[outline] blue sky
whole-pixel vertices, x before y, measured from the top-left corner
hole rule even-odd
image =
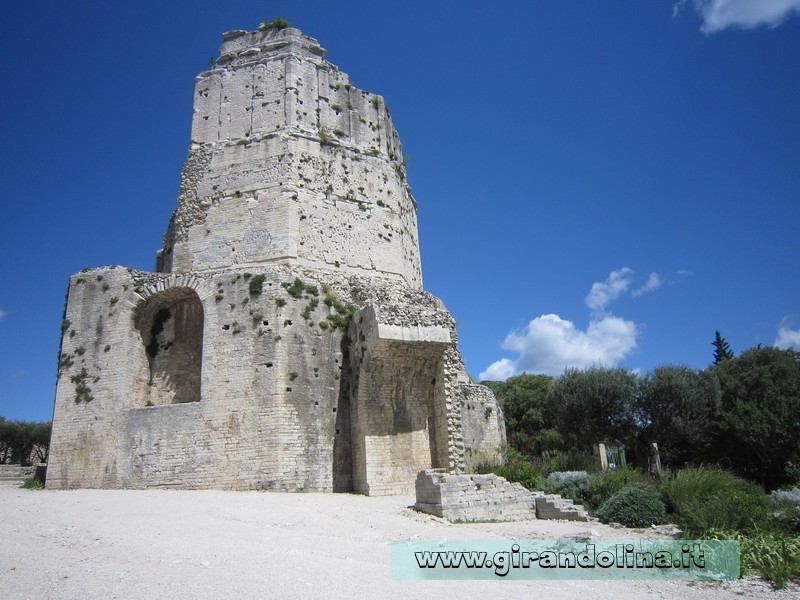
[[[409,180],[418,203],[424,288],[442,298],[457,320],[461,348],[470,374],[497,377],[523,372],[560,373],[566,365],[615,364],[644,372],[661,364],[686,364],[699,369],[711,362],[713,333],[718,328],[737,352],[759,344],[800,345],[800,244],[800,0],[630,1],[433,2],[144,2],[19,2],[6,5],[0,38],[2,219],[0,229],[0,416],[39,421],[51,418],[61,315],[68,277],[82,268],[118,264],[149,271],[175,202],[190,129],[193,78],[217,52],[223,30],[255,28],[261,20],[280,15],[328,48],[328,59],[350,75],[354,85],[385,96],[409,158]]]

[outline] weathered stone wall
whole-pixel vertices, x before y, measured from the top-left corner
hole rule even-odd
[[[337,442],[340,419],[339,408],[343,332],[326,319],[334,310],[325,304],[320,284],[316,282],[317,296],[305,289],[294,297],[287,288],[294,280],[294,275],[274,267],[252,273],[222,272],[191,276],[146,274],[119,268],[98,269],[76,275],[71,280],[61,355],[48,484],[52,487],[135,487],[162,486],[196,488],[316,490],[350,489],[349,459],[333,457]],[[171,344],[166,329],[157,335],[163,369],[152,379],[148,334],[159,310],[145,310],[149,305],[178,294],[199,299],[203,315],[188,310],[183,316],[196,322],[182,325],[183,329],[202,330],[202,356],[199,369],[200,393],[198,398],[169,394],[171,377],[189,388],[191,379],[183,376],[184,359],[171,366],[171,353],[181,352],[181,342]],[[261,293],[252,294],[249,289],[255,275],[264,275]]]
[[[371,302],[357,313],[350,327],[351,345],[351,397],[353,401],[351,412],[351,438],[353,457],[354,491],[368,494],[411,493],[416,472],[422,468],[445,466],[448,462],[448,449],[446,444],[448,425],[441,408],[446,402],[437,383],[443,376],[444,351],[451,341],[449,328],[424,322],[420,317],[408,319],[407,325],[397,324],[377,313],[378,308]],[[414,313],[416,306],[407,306]]]
[[[495,474],[477,475],[463,475],[448,474],[441,470],[426,470],[419,473],[415,483],[416,497],[414,509],[445,518],[451,521],[508,521],[536,519],[536,507],[534,495],[518,483],[511,483]]]
[[[503,460],[499,449],[506,443],[506,434],[500,406],[491,390],[485,386],[472,384],[462,384],[461,389],[462,394],[461,407],[461,418],[462,434],[466,448],[465,455],[465,470],[472,473],[477,465],[488,463],[497,464]]]
[[[458,474],[446,473],[444,469],[429,469],[420,471],[415,481],[416,501],[414,508],[419,511],[445,518],[451,521],[507,521],[541,519],[588,521],[592,518],[583,507],[557,495],[548,495],[540,491],[531,492],[518,483],[512,483],[495,474]]]
[[[256,31],[228,33],[214,68],[196,78],[192,142],[183,172],[178,204],[157,262],[158,270],[183,272],[252,265],[269,261],[305,266],[341,269],[343,275],[358,273],[393,278],[418,289],[421,283],[415,202],[407,185],[400,141],[382,98],[351,86],[347,76],[327,61],[318,43],[294,29]]]
[[[47,485],[51,487],[147,487],[351,491],[373,494],[412,492],[417,471],[434,466],[461,473],[472,456],[482,456],[502,441],[502,417],[488,389],[470,385],[457,345],[454,321],[440,301],[421,289],[415,202],[407,185],[399,139],[381,97],[351,87],[347,76],[326,61],[318,43],[293,29],[227,33],[216,65],[196,79],[192,142],[182,175],[178,201],[158,256],[156,274],[109,266],[76,274],[70,280],[63,331]],[[480,402],[483,420],[473,418],[467,407]]]

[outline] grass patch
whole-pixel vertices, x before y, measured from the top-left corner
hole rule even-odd
[[[34,476],[33,476],[26,479],[21,483],[20,488],[27,489],[35,490],[39,490],[44,489],[45,485],[42,480]]]

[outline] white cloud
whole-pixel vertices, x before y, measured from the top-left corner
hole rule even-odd
[[[578,328],[571,322],[555,314],[542,315],[530,321],[524,330],[510,333],[501,345],[504,350],[516,353],[517,358],[503,358],[494,362],[478,376],[482,380],[501,380],[525,372],[557,376],[563,373],[565,368],[586,368],[595,365],[614,366],[627,356],[636,346],[639,330],[638,324],[615,316],[606,310],[609,304],[629,292],[632,286],[635,272],[627,266],[610,273],[605,281],[593,283],[584,303],[592,310],[591,320],[585,331]],[[637,297],[660,288],[666,282],[658,273],[652,272],[644,284],[630,292],[632,296]]]
[[[503,381],[517,373],[514,361],[507,358],[503,358],[494,362],[484,371],[479,374],[479,380],[484,381]]]
[[[0,310],[0,321],[4,320],[8,313],[5,310],[1,309]]]
[[[593,284],[591,289],[585,300],[586,305],[594,311],[603,312],[609,303],[626,293],[631,284],[632,278],[634,272],[628,267],[624,267],[617,271],[612,271],[605,282],[597,282]]]
[[[659,275],[654,272],[649,275],[648,279],[645,284],[640,287],[632,292],[632,296],[637,297],[642,295],[645,293],[657,290],[658,288],[662,286],[664,282],[663,278]]]
[[[703,19],[702,31],[706,33],[718,32],[730,27],[736,27],[747,29],[762,26],[777,27],[788,18],[800,12],[800,0],[694,0],[694,7]],[[677,13],[685,2],[680,2],[675,5],[673,13]]]
[[[503,379],[523,372],[559,375],[568,367],[585,368],[598,364],[615,365],[635,348],[638,329],[635,323],[608,314],[591,321],[586,331],[578,329],[571,321],[565,320],[554,314],[548,314],[536,318],[529,322],[525,330],[509,334],[502,345],[503,349],[517,353],[518,357],[514,360],[506,358],[497,361],[479,375],[480,380]]]
[[[800,330],[791,330],[788,325],[784,323],[779,327],[777,335],[773,345],[781,349],[787,349],[791,347],[796,350],[800,350]]]

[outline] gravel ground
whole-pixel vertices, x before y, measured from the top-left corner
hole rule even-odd
[[[611,540],[664,537],[653,531],[616,529],[597,523],[534,521],[508,523],[453,524],[410,510],[412,497],[368,497],[344,494],[289,494],[254,492],[135,490],[32,491],[0,484],[0,599],[91,599],[298,598],[428,598],[445,599],[490,598],[656,598],[719,599],[736,597],[781,599],[800,597],[799,588],[777,591],[756,577],[729,582],[539,581],[392,581],[389,571],[389,543],[394,540],[558,539],[579,536]]]

